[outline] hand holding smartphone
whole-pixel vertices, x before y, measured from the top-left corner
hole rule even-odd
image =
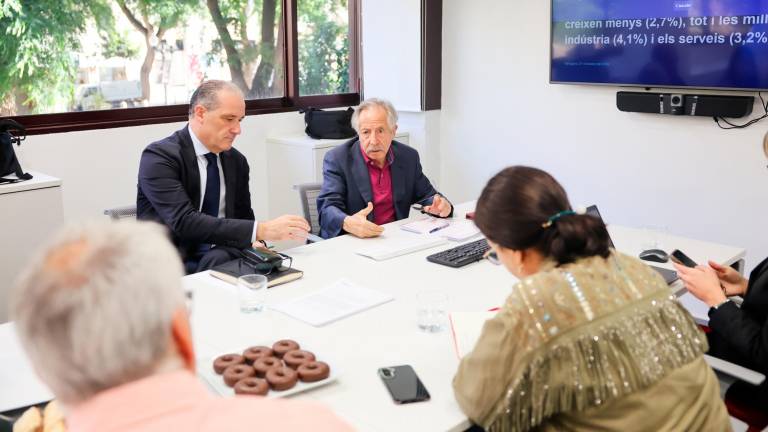
[[[670,259],[674,262],[678,264],[683,265],[687,267],[693,268],[697,266],[697,263],[681,251],[679,249],[675,249],[670,255]]]
[[[389,391],[395,404],[402,404],[429,400],[430,396],[427,390],[416,374],[413,368],[409,365],[386,367],[378,369],[378,374]]]

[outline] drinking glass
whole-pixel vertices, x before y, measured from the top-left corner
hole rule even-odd
[[[418,325],[419,329],[425,332],[433,333],[442,331],[446,326],[446,310],[448,299],[447,295],[443,292],[438,290],[424,290],[417,293],[418,308],[417,317]]]
[[[655,225],[646,225],[641,227],[642,242],[641,247],[643,250],[656,249],[666,250],[667,245],[665,245],[669,230],[667,226]]]
[[[259,274],[244,275],[238,278],[237,288],[240,311],[245,313],[260,312],[265,309],[265,299],[267,288],[267,277]]]

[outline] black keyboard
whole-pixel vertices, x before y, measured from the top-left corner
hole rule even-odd
[[[458,268],[482,260],[483,256],[490,248],[485,238],[468,243],[427,256],[427,260],[431,262],[451,267]]]

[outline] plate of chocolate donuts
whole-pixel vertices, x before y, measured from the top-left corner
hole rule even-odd
[[[212,366],[200,366],[199,375],[205,379],[215,391],[224,396],[239,394],[279,397],[287,396],[327,384],[335,380],[339,374],[329,363],[319,358],[312,352],[302,348],[300,344],[290,339],[282,339],[269,346],[261,345],[248,347],[244,351],[222,354],[212,360]]]

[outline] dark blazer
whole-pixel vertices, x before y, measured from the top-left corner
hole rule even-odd
[[[194,258],[201,243],[206,243],[241,248],[250,247],[255,218],[251,207],[249,187],[249,168],[246,158],[234,148],[220,154],[226,190],[225,218],[217,218],[199,212],[201,188],[197,159],[187,126],[168,137],[149,145],[142,153],[138,176],[137,219],[159,222],[167,226],[171,233],[172,240],[179,250],[183,260]]]
[[[750,273],[747,292],[740,308],[732,302],[728,302],[716,310],[711,309],[709,315],[709,326],[712,330],[710,341],[710,352],[714,355],[743,365],[768,375],[768,257]]]
[[[360,148],[360,142],[356,137],[326,153],[323,165],[323,182],[322,189],[317,199],[321,237],[330,238],[341,235],[344,217],[358,212],[366,207],[368,202],[373,202],[373,197],[368,170]],[[438,193],[423,173],[418,153],[415,149],[394,140],[390,148],[395,160],[390,167],[393,193],[393,203],[396,220],[408,218],[410,206],[416,203],[427,205],[431,204],[433,196]],[[373,222],[373,212],[367,218]]]

